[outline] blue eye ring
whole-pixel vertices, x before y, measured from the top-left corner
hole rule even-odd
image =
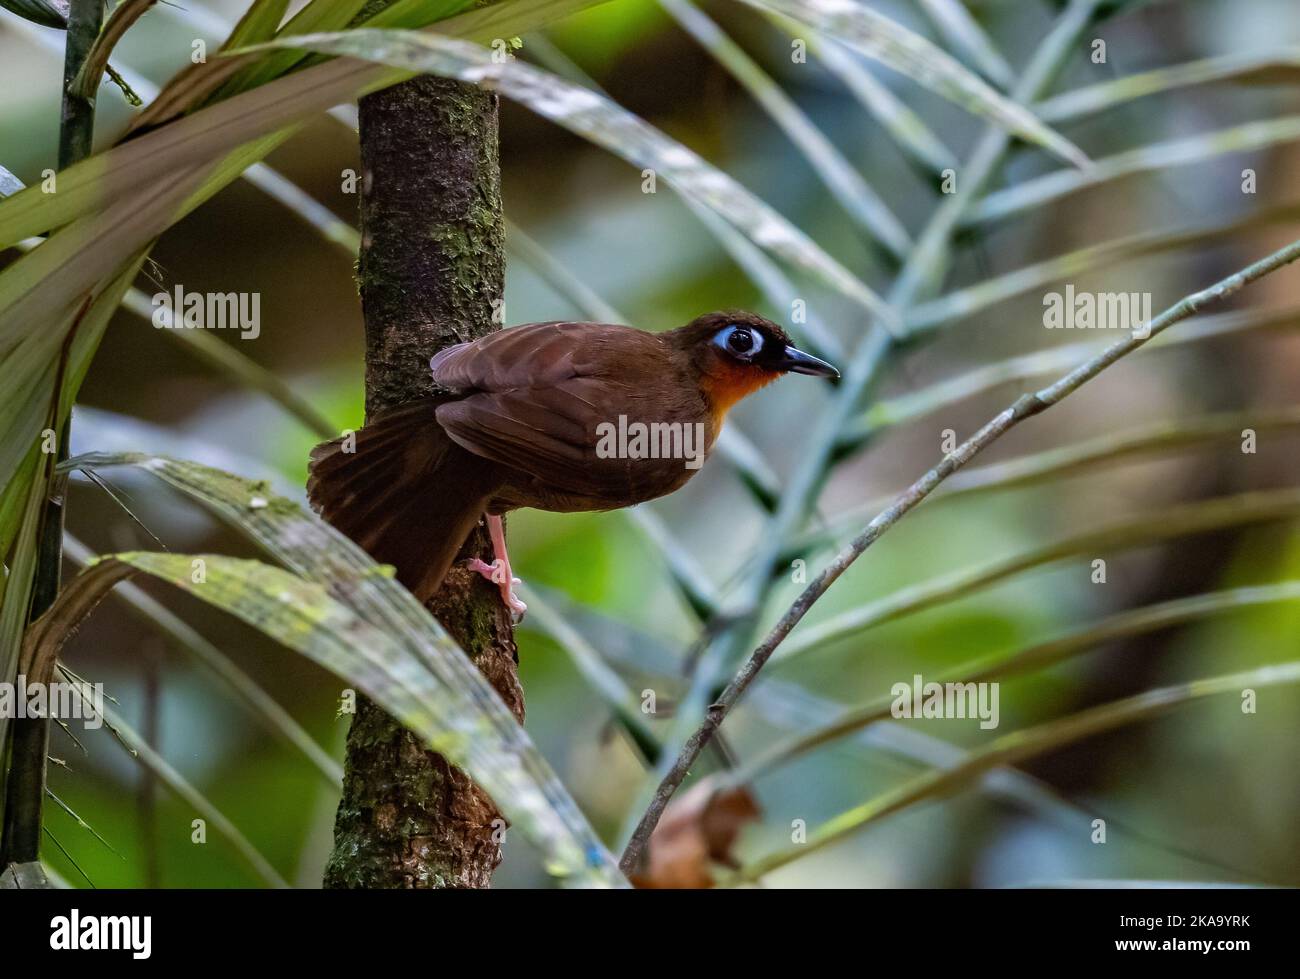
[[[763,338],[761,333],[751,327],[738,324],[730,324],[715,335],[714,344],[730,355],[742,360],[750,360],[763,349]]]

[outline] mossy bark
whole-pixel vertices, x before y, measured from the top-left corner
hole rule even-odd
[[[432,385],[428,361],[437,350],[491,332],[504,281],[503,220],[500,193],[497,98],[473,86],[424,76],[366,97],[360,104],[362,168],[361,219],[362,240],[358,274],[366,331],[366,405],[368,414],[429,393]],[[486,887],[500,858],[501,816],[465,774],[432,751],[375,705],[361,698],[348,736],[343,791],[336,819],[334,848],[326,867],[324,886],[342,888]],[[522,721],[524,709],[511,623],[495,587],[457,565],[429,607]],[[468,540],[461,556],[491,557],[487,533],[481,525]]]

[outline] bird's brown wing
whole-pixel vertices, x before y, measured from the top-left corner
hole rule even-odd
[[[611,344],[616,348],[628,343],[644,345],[643,337],[657,347],[663,346],[654,336],[627,327],[593,323],[545,322],[500,330],[474,342],[455,345],[438,353],[431,362],[434,381],[453,390],[498,392],[533,386],[548,386],[575,376],[584,376],[600,371],[611,356]]]
[[[629,421],[693,423],[703,419],[705,410],[696,385],[671,358],[669,349],[658,336],[626,327],[599,324],[545,323],[505,330],[473,344],[443,352],[433,362],[434,379],[464,394],[438,408],[438,422],[452,439],[468,451],[520,471],[526,478],[514,482],[517,490],[531,482],[546,489],[546,497],[569,496],[618,507],[675,490],[689,474],[678,461],[601,457],[597,452],[602,425],[618,425],[621,414]],[[539,498],[528,505],[558,508]]]
[[[311,454],[307,491],[311,503],[324,519],[361,546],[378,561],[394,565],[398,579],[422,601],[429,599],[437,590],[468,535],[503,482],[499,465],[467,452],[451,441],[436,422],[438,399],[422,399],[385,412],[357,432],[317,446]]]
[[[437,420],[453,441],[473,453],[502,464],[559,493],[606,498],[615,501],[632,498],[637,477],[636,466],[629,460],[599,458],[596,453],[600,423],[610,420],[608,412],[574,399],[572,389],[582,384],[582,379],[571,379],[555,386],[496,393],[478,393],[440,407]]]

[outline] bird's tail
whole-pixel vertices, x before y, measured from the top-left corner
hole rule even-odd
[[[489,463],[454,444],[439,425],[435,414],[439,400],[425,399],[392,409],[357,431],[317,446],[311,453],[307,491],[312,506],[326,521],[366,550],[376,561],[395,566],[397,579],[424,602],[433,596],[501,481]]]

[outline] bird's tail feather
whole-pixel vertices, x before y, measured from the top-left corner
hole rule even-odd
[[[310,502],[322,518],[356,542],[377,561],[395,566],[398,579],[424,603],[437,591],[461,547],[501,481],[491,464],[459,447],[444,433],[435,416],[439,401],[429,398],[390,410],[356,432],[318,445],[311,453],[307,491]]]

